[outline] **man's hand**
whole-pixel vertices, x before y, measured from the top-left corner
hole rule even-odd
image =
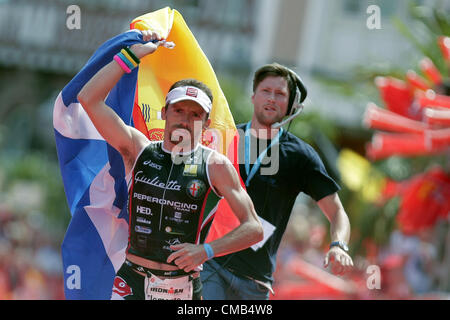
[[[350,271],[353,267],[353,262],[351,257],[343,250],[336,246],[330,249],[327,254],[324,261],[324,267],[327,268],[331,264],[331,272],[336,275],[342,275]]]
[[[171,249],[175,251],[167,258],[167,263],[174,261],[177,266],[187,272],[194,270],[198,266],[207,260],[207,254],[203,246],[204,245],[197,245],[189,243],[183,243],[179,244],[170,246]]]
[[[140,32],[143,34],[143,39],[146,43],[142,44],[142,43],[132,45],[130,48],[133,53],[140,59],[144,57],[149,54],[153,54],[159,46],[164,46],[168,48],[173,48],[174,44],[170,42],[166,42],[158,33],[150,30],[144,30]]]

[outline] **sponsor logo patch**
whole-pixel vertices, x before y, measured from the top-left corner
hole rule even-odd
[[[185,233],[179,230],[173,229],[172,227],[168,226],[165,227],[165,232],[172,235],[176,235],[181,236],[185,235]]]
[[[143,162],[143,165],[151,167],[157,170],[161,170],[162,168],[162,166],[151,161],[151,160],[147,160]]]
[[[150,225],[151,223],[151,221],[142,217],[137,217],[136,220],[136,222],[145,224]]]
[[[198,95],[198,90],[197,88],[189,87],[186,90],[186,95],[188,96],[197,97]]]
[[[139,171],[135,174],[134,179],[137,183],[138,182],[144,183],[150,185],[163,189],[179,191],[181,190],[181,187],[176,180],[171,180],[166,183],[163,182],[159,180],[159,176],[153,177],[153,179],[146,177],[143,173],[143,171]]]
[[[189,164],[185,164],[184,170],[183,173],[184,176],[197,176],[198,165]]]
[[[116,276],[114,280],[113,291],[113,292],[117,294],[123,298],[127,296],[133,295],[132,288],[126,283],[124,279],[119,276]]]
[[[196,200],[202,197],[204,194],[206,190],[206,186],[205,183],[200,180],[195,179],[190,182],[187,187],[187,194],[192,198]]]
[[[148,228],[140,226],[135,226],[135,231],[139,233],[150,234],[151,234],[152,231],[151,228]]]

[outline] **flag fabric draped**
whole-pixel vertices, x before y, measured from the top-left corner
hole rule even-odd
[[[106,102],[122,119],[126,124],[137,128],[151,139],[162,139],[164,123],[159,117],[168,89],[173,82],[186,78],[195,78],[204,82],[211,88],[214,96],[213,108],[211,113],[212,129],[204,134],[204,143],[228,155],[232,146],[236,143],[236,127],[211,65],[179,13],[167,7],[138,18],[131,23],[131,30],[108,40],[97,50],[82,69],[63,89],[55,101],[53,119],[56,144],[60,168],[70,212],[72,216],[62,246],[65,294],[67,299],[110,299],[114,277],[124,260],[128,237],[127,187],[124,175],[124,166],[120,154],[103,139],[95,128],[77,99],[77,95],[84,85],[124,47],[143,42],[140,30],[149,29],[157,31],[169,41],[175,42],[175,49],[159,48],[155,53],[144,58],[139,66],[129,74],[125,74],[109,94]],[[228,218],[222,219],[231,228],[237,222],[226,202],[221,201],[217,214]]]

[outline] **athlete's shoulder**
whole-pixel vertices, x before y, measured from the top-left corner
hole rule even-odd
[[[200,150],[210,152],[216,152],[215,150],[209,147],[202,144],[199,144],[199,146]]]
[[[156,148],[160,146],[162,146],[163,141],[161,140],[156,141],[148,140],[148,144],[144,147],[147,148]]]
[[[162,153],[162,145],[163,141],[151,141],[149,140],[148,142],[142,149],[139,153],[139,156],[136,158],[138,158],[142,156],[148,156],[149,154]]]
[[[220,153],[213,149],[207,146],[200,144],[198,149],[197,150],[201,152],[204,160],[206,161],[210,158],[215,156]]]
[[[208,165],[215,164],[231,164],[230,160],[224,155],[221,153],[215,150],[208,147],[203,146],[204,150],[208,151],[207,156],[207,163]]]

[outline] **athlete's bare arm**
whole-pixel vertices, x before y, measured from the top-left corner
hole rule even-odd
[[[246,191],[242,187],[237,172],[229,160],[222,155],[215,153],[210,158],[209,167],[210,179],[212,184],[219,194],[225,198],[236,216],[240,220],[240,225],[224,236],[209,243],[211,246],[216,256],[220,256],[245,249],[258,242],[263,239],[263,229],[254,208],[253,203]],[[186,271],[190,271],[208,259],[203,245],[183,244],[170,247],[177,251],[168,256],[168,263],[175,261],[178,267]]]
[[[250,197],[241,185],[237,172],[229,160],[224,156],[218,153],[214,153],[214,157],[211,157],[209,170],[211,182],[220,195],[222,195],[227,201],[236,216],[240,220],[240,225],[225,236],[210,243],[217,257],[247,248],[263,239],[263,230],[252,201]]]
[[[106,97],[124,74],[124,70],[123,71],[114,59],[89,80],[77,96],[78,100],[85,110],[98,131],[107,142],[117,150],[118,150],[123,157],[126,171],[128,173],[134,163],[137,156],[141,150],[148,142],[147,138],[135,128],[126,125],[120,118],[105,102]],[[158,43],[149,42],[145,44],[135,44],[130,48],[135,54],[139,58],[152,53],[157,49]],[[157,34],[149,31],[142,31],[144,41],[162,40]]]

